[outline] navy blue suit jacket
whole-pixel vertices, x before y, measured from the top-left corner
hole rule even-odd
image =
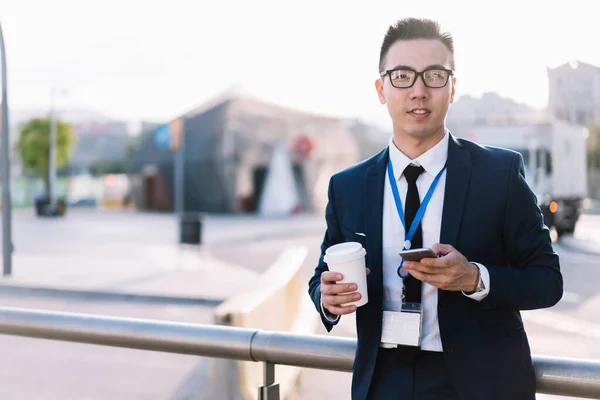
[[[448,370],[461,399],[503,399],[517,400],[534,398],[535,380],[529,345],[519,311],[551,307],[562,298],[563,288],[558,256],[553,250],[550,236],[535,198],[524,178],[523,160],[520,154],[509,150],[486,147],[450,135],[440,243],[452,245],[470,261],[482,263],[490,272],[490,293],[481,303],[461,293],[439,290],[438,303],[439,328]],[[366,261],[371,272],[367,279],[369,303],[356,311],[356,323],[358,344],[353,368],[352,400],[366,399],[376,362],[381,333],[383,291],[382,270],[382,207],[388,152],[387,148],[379,154],[332,176],[329,186],[326,213],[327,228],[321,247],[321,257],[309,284],[309,293],[320,314],[320,275],[328,269],[322,258],[328,246],[347,241],[360,241],[367,250]],[[324,326],[330,331],[334,326],[321,315]],[[366,237],[355,234],[363,231]]]

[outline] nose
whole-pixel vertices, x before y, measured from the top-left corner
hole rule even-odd
[[[414,84],[411,89],[411,99],[414,100],[426,99],[428,96],[428,89],[425,85],[423,81],[421,76],[418,76]]]

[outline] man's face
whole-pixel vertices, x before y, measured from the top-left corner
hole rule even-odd
[[[410,84],[412,71],[408,73],[403,69],[384,76],[376,81],[376,88],[381,103],[386,105],[393,122],[395,132],[399,132],[417,138],[426,138],[443,130],[445,120],[449,106],[453,102],[456,80],[450,75],[446,86],[434,88],[426,86],[422,76],[415,77],[412,87],[400,88],[394,86],[406,86]],[[439,40],[419,39],[415,40],[400,40],[394,43],[390,48],[385,59],[384,71],[395,69],[400,66],[420,72],[429,68],[451,69],[451,54],[447,47]],[[435,86],[443,84],[444,76],[431,71],[426,76],[428,84]]]

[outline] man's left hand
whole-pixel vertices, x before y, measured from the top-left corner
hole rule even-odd
[[[441,256],[438,258],[424,258],[419,262],[415,262],[405,261],[404,266],[412,276],[437,288],[448,291],[455,291],[472,292],[477,286],[478,267],[470,262],[458,251],[450,245],[436,244],[431,249]]]

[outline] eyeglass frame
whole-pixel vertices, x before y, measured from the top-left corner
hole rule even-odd
[[[413,68],[406,66],[398,66],[388,70],[384,71],[380,76],[383,80],[387,74],[390,76],[390,81],[391,85],[395,88],[402,89],[407,89],[413,87],[420,75],[423,84],[427,87],[436,89],[446,87],[451,76],[453,76],[455,72],[454,70],[448,69],[440,65],[435,65],[426,68],[422,71],[418,71]],[[404,70],[411,71],[415,73],[415,77],[413,83],[409,86],[398,87],[394,85],[390,74],[393,72],[400,70]],[[448,74],[444,85],[436,87],[429,86],[425,81],[424,76],[426,72],[433,70],[443,70]]]

